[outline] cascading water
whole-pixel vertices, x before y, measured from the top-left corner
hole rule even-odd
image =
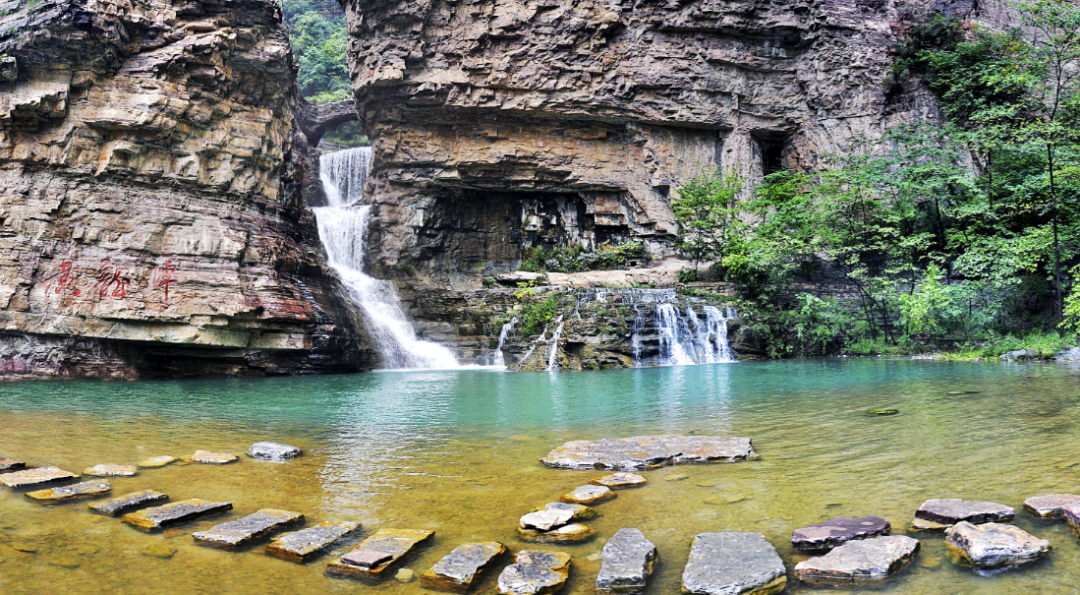
[[[363,186],[371,166],[371,148],[355,148],[323,155],[320,161],[320,176],[330,206],[312,209],[317,219],[320,238],[328,256],[328,263],[334,270],[351,297],[363,312],[369,334],[373,338],[380,353],[383,367],[388,369],[427,368],[458,368],[458,362],[449,349],[435,343],[418,339],[402,308],[394,286],[389,282],[372,277],[362,272],[370,206],[355,204],[362,198]]]
[[[547,371],[555,371],[559,370],[557,361],[558,343],[564,328],[563,316],[559,316],[555,321],[558,325],[551,340],[547,358]]]
[[[672,303],[662,303],[655,306],[655,321],[657,333],[659,337],[659,358],[661,365],[683,365],[699,363],[724,363],[736,361],[728,341],[727,321],[737,316],[735,309],[727,308],[723,311],[714,306],[703,306],[705,320],[701,319],[691,305],[687,305],[685,315]]]
[[[512,317],[511,320],[503,325],[499,335],[498,344],[491,360],[492,365],[497,366],[505,366],[505,360],[503,350],[506,341],[513,335],[514,327],[518,321],[518,317]]]

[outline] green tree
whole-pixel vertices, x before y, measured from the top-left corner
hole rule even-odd
[[[716,171],[693,178],[680,187],[671,202],[675,221],[679,226],[677,247],[680,252],[692,260],[696,268],[699,263],[719,259],[723,256],[726,246],[742,224],[738,219],[738,198],[743,183],[737,176]]]

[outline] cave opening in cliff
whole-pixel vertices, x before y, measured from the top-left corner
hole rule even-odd
[[[787,144],[787,136],[774,133],[762,133],[754,135],[756,153],[760,159],[763,177],[777,172],[786,169],[785,151]]]

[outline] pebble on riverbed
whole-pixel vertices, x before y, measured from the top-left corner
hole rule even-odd
[[[932,499],[924,502],[916,512],[915,517],[937,523],[952,525],[964,521],[974,524],[978,524],[990,522],[1010,522],[1015,516],[1015,510],[1007,506],[991,502],[970,501],[958,499]]]
[[[1043,518],[1058,517],[1062,515],[1062,508],[1067,505],[1080,505],[1080,496],[1071,494],[1051,494],[1051,495],[1032,497],[1025,500],[1024,503],[1025,508],[1029,513]]]
[[[792,542],[795,549],[800,550],[822,550],[832,548],[852,540],[883,536],[890,533],[891,527],[890,522],[880,517],[870,516],[856,518],[850,517],[839,517],[797,529],[792,532]]]
[[[589,480],[590,484],[606,487],[613,490],[643,486],[647,483],[647,479],[643,476],[635,473],[623,472],[616,472],[599,477]]]
[[[570,524],[548,531],[537,531],[518,528],[519,538],[526,542],[535,543],[569,544],[576,543],[581,543],[589,540],[595,535],[595,531],[590,527],[582,524]]]
[[[299,457],[302,453],[300,448],[286,444],[275,442],[258,442],[251,445],[246,453],[253,458],[274,461],[285,461]]]
[[[596,592],[601,595],[626,595],[640,593],[645,589],[647,580],[652,573],[657,556],[657,550],[654,544],[648,540],[640,530],[633,528],[621,528],[606,543],[601,554],[602,565],[596,580]]]
[[[795,568],[795,575],[802,581],[812,584],[825,586],[856,582],[884,580],[898,572],[915,557],[921,545],[918,540],[904,536],[881,536],[847,542],[837,547],[827,554],[798,563]]]
[[[233,463],[239,460],[238,456],[227,453],[218,453],[202,450],[197,450],[190,458],[192,461],[203,464],[226,464]]]
[[[282,528],[303,522],[304,514],[283,510],[266,508],[241,518],[216,525],[207,531],[197,532],[192,535],[197,543],[216,547],[233,548],[241,546],[256,540]]]
[[[327,521],[311,527],[279,536],[266,547],[266,553],[271,556],[296,562],[302,562],[312,557],[342,537],[360,528],[359,523],[343,521]]]
[[[1001,570],[1030,563],[1052,550],[1049,540],[1040,539],[1013,525],[989,522],[978,526],[967,522],[960,522],[946,531],[946,544],[951,550],[965,559],[981,570]]]
[[[495,560],[506,552],[506,547],[497,542],[461,544],[441,559],[429,570],[421,575],[421,585],[428,589],[440,590],[463,593],[471,589],[479,576]]]
[[[435,534],[431,530],[381,529],[361,542],[353,551],[328,564],[327,571],[328,575],[370,580],[381,578],[383,572],[396,562],[403,558],[421,544],[427,541]]]
[[[69,486],[48,489],[29,492],[24,494],[29,498],[45,504],[64,502],[76,499],[100,496],[108,493],[111,489],[111,485],[106,481],[94,480],[74,484]]]
[[[76,479],[80,476],[54,466],[47,466],[12,472],[0,475],[0,483],[12,488],[23,488]]]
[[[586,485],[579,487],[572,491],[560,497],[560,501],[567,503],[586,505],[591,505],[617,498],[617,495],[613,491],[606,487],[593,485]]]
[[[85,475],[100,477],[124,477],[135,476],[138,470],[133,466],[110,464],[99,464],[84,470]]]
[[[786,570],[782,560],[770,542],[760,533],[723,532],[698,534],[693,541],[689,558],[682,575],[682,591],[694,595],[728,595],[732,594],[773,595],[781,592],[786,587]]]
[[[164,493],[152,490],[143,490],[104,501],[89,504],[90,510],[95,513],[114,517],[152,503],[158,503],[168,500],[168,496]]]
[[[542,595],[558,591],[566,583],[569,573],[571,558],[567,553],[529,550],[522,550],[515,556],[515,563],[505,568],[498,578],[498,589],[502,595]]]

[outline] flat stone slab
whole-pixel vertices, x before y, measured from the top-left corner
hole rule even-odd
[[[1001,504],[990,502],[970,501],[958,499],[932,499],[924,502],[916,512],[915,517],[939,523],[951,525],[964,521],[974,524],[978,524],[990,522],[1009,522],[1015,517],[1015,509]]]
[[[892,531],[889,521],[875,516],[863,517],[839,517],[794,530],[792,534],[792,542],[795,549],[802,550],[820,550],[832,548],[854,539],[863,539],[887,535]]]
[[[69,486],[34,491],[24,494],[29,498],[44,503],[55,503],[84,498],[100,496],[111,491],[111,486],[107,481],[99,480],[93,480],[74,484]]]
[[[1061,516],[1076,532],[1080,532],[1080,504],[1066,504],[1061,507]]]
[[[915,517],[908,526],[908,532],[943,532],[952,525],[935,522]]]
[[[577,521],[593,519],[596,515],[596,510],[588,506],[578,504],[562,502],[552,502],[546,504],[544,507],[537,509],[534,512],[542,510],[566,510],[573,513],[573,520]]]
[[[341,521],[328,521],[302,530],[282,535],[273,540],[266,548],[266,554],[279,558],[296,562],[302,562],[316,555],[342,537],[360,528],[360,524],[355,522]]]
[[[303,514],[284,510],[267,508],[235,520],[219,524],[206,531],[193,533],[193,537],[197,543],[218,547],[238,547],[249,543],[287,526],[302,522],[304,518]]]
[[[300,448],[286,444],[275,442],[258,442],[251,445],[246,453],[253,458],[274,461],[285,461],[299,457],[302,453]]]
[[[0,476],[0,483],[12,488],[20,488],[36,486],[62,481],[77,479],[80,475],[52,466],[47,466],[6,473]]]
[[[1025,509],[1032,514],[1044,518],[1061,516],[1063,507],[1067,505],[1080,505],[1080,495],[1066,494],[1051,494],[1051,495],[1032,497],[1025,500],[1024,503]]]
[[[616,498],[618,496],[610,489],[603,486],[589,485],[581,486],[570,492],[561,496],[560,501],[573,504],[592,505]]]
[[[783,562],[773,546],[759,533],[723,532],[698,534],[693,541],[688,561],[682,576],[682,589],[684,593],[699,595],[735,595],[739,594],[774,595],[786,587],[786,570]]]
[[[171,464],[177,460],[175,457],[164,455],[160,456],[152,457],[138,463],[137,466],[141,468],[159,468]]]
[[[120,515],[150,504],[163,502],[169,499],[165,493],[152,490],[142,490],[107,500],[89,504],[89,509],[95,513],[113,517]]]
[[[100,477],[120,477],[135,476],[137,473],[137,468],[132,466],[109,464],[99,464],[84,470],[85,475]]]
[[[591,527],[578,523],[570,524],[545,532],[529,530],[518,528],[519,538],[526,542],[535,543],[568,544],[586,542],[595,536],[595,532]]]
[[[550,451],[541,461],[544,465],[566,469],[644,470],[668,464],[694,462],[728,462],[745,460],[756,456],[749,438],[699,436],[653,435],[628,438],[611,438],[589,441],[584,440],[568,442]]]
[[[332,575],[363,579],[378,579],[386,569],[409,553],[415,548],[432,537],[435,532],[425,530],[381,529],[361,542],[352,552],[328,564],[327,573]],[[365,559],[351,554],[364,554],[368,552],[383,554],[383,559],[370,565],[363,564]]]
[[[607,487],[614,490],[644,486],[648,480],[643,476],[635,473],[625,472],[615,472],[603,476],[591,479],[589,483],[595,485]]]
[[[946,545],[954,552],[971,562],[976,568],[985,570],[996,569],[1003,569],[1031,563],[1052,549],[1049,540],[1040,539],[1013,525],[992,522],[976,525],[965,521],[958,523],[946,531]]]
[[[571,556],[565,553],[530,550],[522,550],[517,553],[514,563],[503,570],[498,579],[498,591],[504,595],[539,595],[556,592],[563,587],[569,576]]]
[[[127,523],[138,529],[149,532],[159,530],[167,526],[185,522],[199,517],[226,511],[232,509],[232,504],[228,502],[215,502],[199,499],[189,499],[126,514],[122,517],[123,522]]]
[[[883,536],[846,542],[827,554],[798,563],[795,568],[795,574],[800,580],[813,584],[846,583],[868,581],[881,581],[897,573],[915,557],[921,545],[918,540],[905,536]]]
[[[226,464],[233,463],[239,460],[238,456],[227,453],[215,453],[203,450],[197,450],[190,458],[192,461],[203,464]]]
[[[568,524],[574,519],[574,512],[571,510],[559,510],[545,509],[541,511],[532,512],[522,516],[519,521],[519,525],[522,529],[546,532]]]
[[[25,469],[26,465],[25,462],[17,461],[14,459],[6,457],[0,457],[0,473]]]
[[[421,575],[420,580],[424,588],[455,592],[465,592],[472,588],[480,575],[493,561],[506,552],[506,547],[498,542],[463,543],[441,559],[429,570]]]
[[[657,558],[657,550],[654,544],[648,540],[640,530],[633,528],[621,528],[606,542],[601,555],[602,565],[596,580],[596,592],[602,595],[615,594],[635,594],[643,591]]]

